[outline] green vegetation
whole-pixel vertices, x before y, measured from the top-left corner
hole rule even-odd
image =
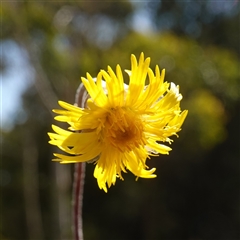
[[[140,240],[171,239],[223,239],[230,240],[239,239],[239,158],[240,115],[239,26],[239,3],[235,1],[219,1],[185,2],[177,1],[146,2],[132,4],[127,1],[81,1],[45,2],[39,1],[1,2],[1,24],[2,28],[1,41],[2,50],[1,73],[4,84],[6,72],[11,68],[9,52],[12,43],[23,51],[22,60],[28,62],[30,68],[21,70],[31,72],[31,81],[22,96],[24,108],[18,109],[13,117],[14,127],[8,131],[2,124],[1,133],[1,189],[0,238],[5,240],[26,239],[71,239],[71,209],[72,165],[61,165],[51,161],[53,152],[57,150],[49,145],[47,133],[54,121],[51,109],[56,108],[58,100],[74,102],[75,92],[80,82],[80,77],[89,72],[92,76],[109,65],[113,68],[119,63],[125,70],[129,68],[131,52],[138,57],[141,52],[150,57],[152,68],[157,64],[166,69],[166,81],[181,85],[180,91],[184,97],[181,103],[182,109],[188,109],[189,113],[182,130],[175,139],[173,150],[169,156],[160,156],[151,160],[153,166],[157,166],[157,179],[135,181],[131,174],[123,175],[125,182],[120,181],[106,194],[100,191],[92,174],[94,165],[87,165],[86,181],[84,198],[83,229],[86,240],[105,239],[136,239]],[[147,11],[152,19],[152,29],[144,29],[141,21],[138,29],[133,29],[131,24],[132,18],[141,9]],[[143,14],[139,19],[145,19]],[[2,105],[7,103],[2,99]]]

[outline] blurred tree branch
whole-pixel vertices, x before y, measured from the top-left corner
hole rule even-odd
[[[22,128],[22,134],[23,156],[23,187],[25,203],[26,218],[27,224],[27,228],[29,236],[29,239],[44,239],[44,233],[42,223],[41,209],[40,202],[39,193],[39,189],[38,160],[38,148],[36,144],[35,138],[33,137],[33,133],[30,131],[26,131]]]

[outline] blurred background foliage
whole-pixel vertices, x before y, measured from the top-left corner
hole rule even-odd
[[[0,238],[5,240],[16,239],[71,239],[71,211],[72,165],[62,165],[52,162],[52,153],[57,150],[49,145],[47,133],[54,121],[51,109],[57,107],[58,99],[74,103],[75,92],[80,82],[80,78],[88,72],[93,76],[109,65],[114,68],[119,63],[123,69],[130,69],[130,54],[134,53],[138,57],[141,52],[150,57],[152,69],[157,64],[166,70],[166,81],[178,84],[183,95],[182,109],[188,109],[189,113],[182,130],[172,146],[173,150],[169,156],[160,156],[149,161],[150,167],[157,167],[157,178],[150,180],[140,179],[136,182],[131,174],[126,174],[124,183],[120,179],[107,195],[98,189],[96,181],[93,177],[93,165],[87,165],[86,181],[84,197],[83,223],[85,239],[136,239],[140,240],[171,239],[229,239],[240,239],[239,226],[239,137],[240,133],[239,124],[240,103],[239,82],[239,0],[217,1],[107,1],[27,1],[1,2],[1,69],[3,94],[2,98],[1,153],[1,213]]]

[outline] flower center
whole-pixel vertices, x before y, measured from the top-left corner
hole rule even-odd
[[[105,127],[105,131],[106,143],[111,145],[117,148],[121,151],[130,151],[135,148],[145,144],[145,138],[143,132],[143,124],[141,120],[135,113],[130,110],[122,108],[111,108],[108,113],[106,117]]]

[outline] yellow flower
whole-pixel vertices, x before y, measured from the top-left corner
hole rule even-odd
[[[150,62],[150,58],[144,59],[144,55],[142,52],[138,63],[135,56],[131,54],[131,70],[125,70],[129,76],[129,85],[125,84],[123,78],[122,71],[119,65],[117,65],[115,74],[110,66],[107,72],[103,70],[99,72],[96,79],[92,78],[87,72],[87,78],[82,78],[82,82],[87,90],[90,97],[87,102],[87,108],[82,108],[60,101],[59,105],[66,110],[54,110],[55,113],[60,114],[55,119],[62,122],[67,122],[70,126],[69,130],[64,130],[56,126],[52,126],[55,133],[49,133],[51,143],[70,155],[54,154],[61,163],[95,162],[96,166],[94,172],[94,176],[97,180],[99,188],[107,192],[106,184],[109,187],[116,182],[117,177],[123,180],[122,172],[131,171],[136,177],[149,178],[155,178],[155,168],[149,170],[146,164],[146,160],[153,156],[160,154],[168,154],[171,148],[158,142],[166,142],[171,143],[170,136],[175,135],[180,130],[187,114],[186,110],[181,113],[180,104],[182,96],[179,92],[179,87],[172,83],[164,82],[165,69],[161,73],[157,65],[155,69],[155,73],[149,68]]]

